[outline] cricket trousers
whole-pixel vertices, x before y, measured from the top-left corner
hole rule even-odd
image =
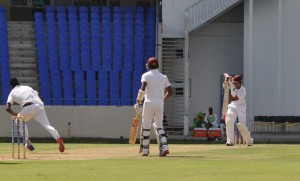
[[[24,121],[26,122],[32,119],[36,120],[39,123],[50,133],[55,140],[59,137],[60,137],[57,130],[50,124],[48,119],[46,115],[45,108],[39,104],[35,103],[35,104],[30,105],[23,108],[19,114],[19,116],[23,116],[24,117]],[[26,141],[29,140],[29,136],[27,127],[25,124],[25,137]],[[21,127],[24,125],[20,126]]]

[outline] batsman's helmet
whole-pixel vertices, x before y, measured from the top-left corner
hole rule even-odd
[[[240,75],[236,75],[233,77],[233,81],[236,81],[241,83],[242,81],[242,76]]]
[[[150,57],[147,62],[147,64],[148,68],[153,69],[157,69],[159,67],[159,63],[157,59],[154,57]]]

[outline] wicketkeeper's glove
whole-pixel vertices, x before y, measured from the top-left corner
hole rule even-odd
[[[142,112],[142,105],[138,104],[135,104],[134,107],[135,112],[139,114]]]

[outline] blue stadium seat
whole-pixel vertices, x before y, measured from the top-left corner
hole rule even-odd
[[[136,9],[136,13],[140,13],[143,14],[144,12],[144,8],[142,7],[137,7]]]
[[[129,71],[133,71],[133,54],[134,48],[133,50],[134,45],[133,43],[134,38],[133,34],[134,30],[133,17],[133,8],[131,7],[125,7],[124,22],[124,50],[123,54],[124,54],[123,70]]]
[[[63,70],[62,74],[63,88],[64,101],[64,105],[74,105],[74,96],[73,85],[72,72],[69,70]]]
[[[96,85],[96,72],[91,70],[90,70],[88,71],[87,72],[87,100],[88,98],[87,103],[87,105],[97,105],[97,101],[96,98],[97,100]]]
[[[108,71],[112,70],[111,69],[111,62],[112,56],[111,58],[112,53],[112,49],[111,44],[112,38],[110,20],[110,7],[103,7],[101,8],[102,12],[102,38],[103,42],[102,55],[102,69]]]
[[[92,6],[90,10],[91,13],[99,13],[99,7],[97,6]]]
[[[68,12],[71,13],[76,13],[77,15],[77,8],[74,6],[69,6],[68,8]]]
[[[88,8],[85,6],[80,6],[79,9],[80,13],[85,12],[87,13],[88,12]]]
[[[66,8],[63,6],[58,6],[57,8],[57,12],[60,13],[64,13],[65,15],[66,11]]]
[[[102,13],[104,13],[109,14],[110,12],[110,7],[105,6],[101,8]]]
[[[141,85],[141,81],[142,71],[140,70],[134,70],[133,75],[133,90],[132,88],[133,92],[133,98],[136,98],[137,96],[138,90],[140,89]]]
[[[120,92],[119,81],[120,83],[119,76],[120,76],[119,73],[121,72],[117,71],[110,71],[110,105],[119,106],[120,106]]]
[[[103,57],[102,62],[102,69],[108,71],[112,70],[111,69],[111,62],[112,56],[111,58],[112,49],[112,45],[111,47],[112,42],[112,38],[110,26],[110,22],[102,22],[102,35],[103,44],[102,53]],[[106,7],[105,9],[107,9]]]
[[[91,56],[92,70],[101,70],[101,57],[100,51],[101,53],[100,46],[100,29],[99,14],[98,14],[99,12],[97,12],[98,20],[94,22],[93,22],[94,20],[92,18],[91,29]],[[97,8],[98,10],[99,11],[99,8]]]
[[[46,6],[46,11],[47,13],[50,12],[54,13],[55,9],[53,6]]]
[[[80,70],[76,70],[75,73],[75,91],[76,105],[83,105],[87,104],[85,102],[85,91],[84,76],[84,72]]]
[[[145,61],[150,57],[152,57],[155,53],[155,18],[155,9],[153,8],[147,8],[146,11],[146,24],[145,31],[146,29],[145,42],[145,55],[146,59],[143,61]]]
[[[60,73],[58,69],[53,69],[50,71],[51,77],[51,87],[52,93],[53,105],[62,105],[62,97],[61,80]]]
[[[97,13],[92,13],[91,16],[91,21],[94,21],[92,20],[97,21],[99,22],[100,17],[99,16],[99,12]]]
[[[131,104],[131,96],[130,98],[131,92],[131,84],[132,80],[131,76],[132,72],[130,71],[122,71],[122,82],[120,83],[122,83],[121,87],[122,85],[121,91],[122,89],[121,96],[121,105],[126,106],[132,105]]]
[[[99,105],[108,105],[108,72],[106,71],[99,71],[98,78],[99,81],[98,86],[98,95]]]
[[[69,56],[68,41],[67,24],[66,20],[66,16],[65,7],[60,6],[60,7],[57,8],[58,14],[57,12],[58,26],[58,32],[59,46],[58,44],[59,52],[59,64],[60,70],[70,69],[69,68]]]
[[[70,45],[70,69],[75,71],[76,70],[80,70],[80,66],[79,51],[79,39],[78,28],[77,15],[77,11],[76,7],[69,7],[69,29]],[[72,16],[71,18],[70,16],[71,14]],[[73,18],[75,19],[72,19]]]
[[[113,42],[114,40],[113,47],[114,45],[113,50],[114,50],[113,55],[113,60],[112,62],[113,66],[113,70],[116,71],[121,71],[122,69],[122,59],[123,51],[122,45],[123,47],[122,34],[122,20],[120,15],[120,17],[116,17],[114,13],[114,19],[113,26],[114,24],[113,33]],[[114,8],[114,12],[121,12],[121,9],[119,8]]]

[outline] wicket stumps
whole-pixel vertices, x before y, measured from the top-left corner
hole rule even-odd
[[[21,150],[20,145],[20,137],[21,139],[20,132],[20,122],[22,122],[22,131],[23,149],[23,159],[26,159],[26,150],[25,146],[26,142],[25,137],[25,124],[24,117],[22,116],[12,116],[12,149],[12,157],[14,160],[15,156],[15,124],[17,128],[17,138],[16,136],[18,146],[17,151],[18,159],[20,159]]]

